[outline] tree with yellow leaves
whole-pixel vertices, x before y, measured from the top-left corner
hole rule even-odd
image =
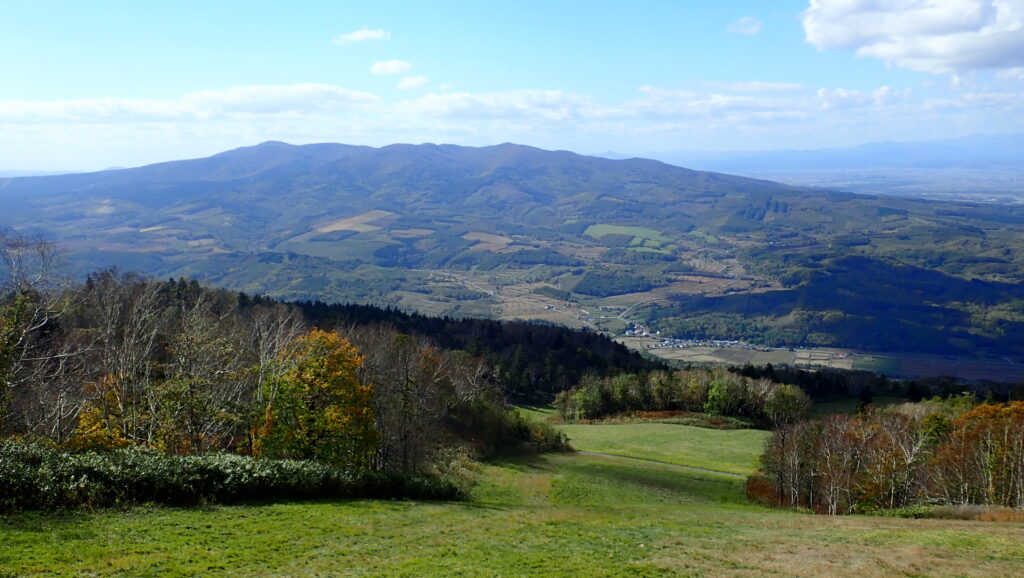
[[[315,329],[307,334],[297,338],[295,346],[277,360],[285,366],[280,378],[266,384],[264,395],[266,404],[253,433],[255,454],[269,457],[315,459],[348,467],[366,467],[377,440],[374,422],[372,385],[361,385],[358,372],[362,364],[362,356],[347,340],[336,333]]]

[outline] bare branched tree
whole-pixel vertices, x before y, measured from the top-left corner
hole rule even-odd
[[[169,335],[166,378],[158,390],[161,435],[168,450],[189,453],[198,453],[229,446],[232,442],[232,435],[243,426],[253,396],[252,383],[246,376],[247,359],[242,347],[244,335],[231,309],[213,302],[210,293],[200,292],[194,296],[188,296],[181,303]]]
[[[386,326],[350,328],[344,332],[363,353],[364,357],[361,378],[364,384],[372,384],[379,442],[373,466],[377,468],[408,472],[416,471],[425,466],[443,437],[442,422],[446,405],[454,393],[451,381],[445,371],[442,354],[425,338],[401,334]]]
[[[118,423],[113,425],[130,441],[152,443],[156,425],[147,417],[153,415],[154,403],[148,394],[154,381],[154,359],[160,334],[166,330],[169,321],[159,284],[132,274],[122,274],[115,270],[107,270],[89,277],[83,290],[81,316],[88,342],[86,348],[91,362],[93,383],[105,383],[113,389],[93,388],[94,402],[99,404],[108,420],[113,419]]]
[[[277,303],[256,305],[248,314],[246,347],[255,358],[255,384],[254,395],[258,406],[263,406],[267,397],[274,398],[274,389],[285,369],[283,364],[276,361],[287,356],[287,351],[296,345],[296,338],[306,330],[305,324],[301,314],[296,307]]]
[[[3,267],[0,271],[0,389],[0,432],[17,429],[23,431],[36,425],[26,422],[26,414],[20,412],[17,424],[10,413],[12,400],[18,398],[19,405],[32,396],[24,389],[43,386],[47,381],[61,381],[60,372],[70,367],[67,358],[75,353],[61,347],[61,331],[57,320],[71,309],[70,292],[65,291],[65,280],[56,273],[58,251],[54,245],[41,238],[26,237],[10,230],[0,230],[0,257]]]

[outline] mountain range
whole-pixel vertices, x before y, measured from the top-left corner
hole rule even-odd
[[[638,323],[680,335],[740,338],[779,345],[837,345],[949,353],[1024,354],[1024,207],[971,202],[940,202],[855,194],[687,169],[647,159],[613,160],[509,144],[478,148],[443,145],[395,145],[379,148],[333,144],[302,145],[269,142],[204,158],[93,173],[0,179],[1,225],[54,240],[66,251],[68,271],[80,275],[113,265],[158,276],[192,276],[223,287],[287,298],[374,302],[441,314],[538,319],[617,332]],[[621,313],[596,316],[596,309]]]
[[[830,187],[859,192],[943,199],[995,199],[1024,203],[1024,134],[996,134],[992,135],[973,135],[962,138],[916,142],[875,142],[852,147],[802,150],[746,151],[715,152],[691,151],[654,152],[641,155],[673,164],[775,180],[792,184]],[[607,151],[599,156],[620,159],[629,156]]]
[[[934,169],[1019,170],[1024,163],[1024,134],[998,134],[994,135],[973,135],[959,138],[917,142],[874,142],[851,147],[796,150],[707,152],[701,151],[674,151],[655,153],[645,153],[644,157],[655,158],[675,164],[700,167],[709,170],[733,172],[762,172],[811,170],[882,169]],[[625,158],[622,154],[611,152],[600,155],[610,158]]]

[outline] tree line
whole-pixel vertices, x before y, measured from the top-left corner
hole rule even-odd
[[[642,373],[628,373],[610,377],[586,376],[578,386],[558,394],[555,399],[555,404],[562,418],[568,422],[597,419],[629,411],[680,411],[703,412],[715,415],[747,418],[757,425],[767,427],[776,427],[804,418],[811,405],[811,400],[799,387],[774,382],[764,378],[754,379],[737,374],[722,367],[671,371],[658,370]]]
[[[547,403],[559,392],[576,385],[583,376],[590,374],[609,376],[621,373],[647,371],[666,367],[662,362],[650,360],[597,332],[571,329],[553,324],[468,318],[436,317],[369,305],[351,304],[327,304],[316,300],[297,304],[308,321],[318,327],[331,328],[386,324],[405,334],[427,336],[442,349],[467,351],[470,355],[483,358],[493,370],[496,383],[507,396],[515,400]]]
[[[766,378],[775,381],[797,385],[815,400],[822,400],[853,397],[870,398],[881,395],[905,398],[915,402],[934,397],[946,398],[966,392],[972,392],[982,397],[989,396],[996,401],[1024,400],[1024,383],[1018,384],[987,382],[965,382],[950,376],[926,377],[907,379],[897,379],[867,371],[830,368],[816,368],[811,370],[788,366],[775,367],[771,364],[762,367],[747,364],[734,370],[742,375],[756,379]]]
[[[75,450],[110,450],[123,447],[143,447],[174,455],[194,455],[217,451],[277,458],[311,459],[343,467],[410,473],[430,471],[438,451],[467,444],[484,454],[511,448],[546,449],[561,447],[565,440],[544,425],[527,422],[504,401],[499,372],[480,355],[442,348],[424,336],[404,333],[388,323],[319,325],[306,318],[303,307],[201,287],[195,280],[157,281],[112,270],[95,273],[79,284],[60,280],[50,245],[8,234],[0,241],[0,250],[7,266],[0,295],[0,435],[45,439],[60,447]]]
[[[778,506],[805,508],[830,515],[941,504],[959,505],[970,504],[1015,508],[1024,507],[1024,402],[986,403],[975,406],[974,396],[965,395],[887,407],[852,416],[837,414],[823,420],[788,424],[776,430],[766,443],[760,471],[747,482],[747,493],[752,499]]]

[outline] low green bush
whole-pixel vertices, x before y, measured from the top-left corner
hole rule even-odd
[[[9,440],[0,442],[0,513],[24,510],[56,510],[150,502],[175,505],[191,505],[207,502],[220,503],[325,498],[380,498],[457,499],[462,495],[455,485],[443,479],[363,470],[352,471],[312,461],[263,459],[227,454],[211,454],[195,456],[173,456],[137,448],[124,449],[106,453],[68,453],[42,443]]]

